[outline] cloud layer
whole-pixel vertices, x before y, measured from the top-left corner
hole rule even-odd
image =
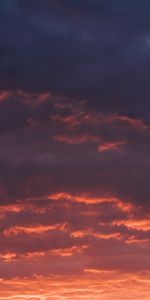
[[[150,211],[149,200],[150,188],[149,184],[150,170],[149,73],[149,38],[150,24],[148,12],[150,6],[147,1],[113,1],[82,0],[78,1],[2,0],[0,4],[0,183],[0,299],[34,299],[39,300],[74,299],[100,299],[104,300],[121,299],[149,299],[150,251]]]

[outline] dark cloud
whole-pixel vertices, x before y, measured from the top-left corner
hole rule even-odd
[[[93,108],[97,107],[106,111],[120,111],[132,115],[140,115],[147,120],[148,119],[147,110],[149,107],[149,82],[148,77],[149,71],[149,30],[150,26],[148,13],[149,5],[147,1],[142,2],[116,1],[73,1],[12,1],[10,6],[9,1],[2,1],[1,6],[1,41],[0,50],[2,59],[0,76],[1,80],[1,89],[12,89],[21,88],[27,90],[51,90],[63,93],[89,98],[89,106]]]

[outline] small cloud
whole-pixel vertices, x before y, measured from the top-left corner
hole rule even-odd
[[[102,145],[98,146],[98,152],[100,152],[113,151],[118,150],[128,142],[124,141],[121,141],[119,142],[113,142],[103,143]]]

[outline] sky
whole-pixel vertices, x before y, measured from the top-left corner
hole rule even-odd
[[[0,0],[0,7],[0,300],[135,300],[146,300],[150,299],[150,163],[150,89],[149,85],[150,67],[150,20],[149,15],[150,5],[149,1],[130,0]]]

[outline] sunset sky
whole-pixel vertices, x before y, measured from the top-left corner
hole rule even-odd
[[[150,79],[150,1],[145,0],[0,0],[0,300],[150,300],[150,295]]]

